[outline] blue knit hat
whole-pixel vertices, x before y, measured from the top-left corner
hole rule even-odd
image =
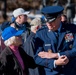
[[[2,33],[2,39],[5,41],[14,36],[18,36],[22,34],[23,32],[23,30],[16,30],[15,28],[11,27],[7,27],[7,29],[6,27]]]

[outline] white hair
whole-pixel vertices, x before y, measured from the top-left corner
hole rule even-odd
[[[8,46],[12,45],[16,40],[16,37],[14,36],[5,41],[4,42],[5,45]]]
[[[34,26],[31,26],[31,31],[35,30],[38,25]]]
[[[41,19],[36,17],[36,18],[32,20],[30,24],[31,26],[31,31],[35,30],[37,26],[41,26],[42,22],[41,23]]]

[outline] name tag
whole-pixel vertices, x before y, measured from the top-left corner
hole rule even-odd
[[[51,44],[45,44],[45,46],[51,46]]]

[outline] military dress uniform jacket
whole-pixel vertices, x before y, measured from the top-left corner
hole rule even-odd
[[[37,51],[35,55],[35,62],[40,65],[44,66],[45,74],[48,75],[76,75],[76,62],[75,64],[76,60],[76,26],[74,25],[68,24],[64,25],[66,24],[62,24],[61,29],[59,33],[59,36],[58,41],[56,44],[56,38],[53,32],[48,30],[48,28],[43,28],[41,29],[37,32],[35,42],[35,46]],[[52,51],[54,53],[59,53],[61,55],[66,55],[69,59],[69,63],[67,65],[63,66],[56,66],[56,69],[54,66],[54,60],[56,59],[50,59],[42,58],[38,56],[38,53],[42,51],[46,51],[44,52]],[[57,46],[55,45],[57,44]]]
[[[19,52],[21,56],[24,63],[25,70],[23,71],[21,66],[18,60],[14,54],[10,49],[11,48],[7,47],[1,52],[0,57],[0,75],[25,75],[23,73],[25,72],[26,75],[29,75],[28,70],[29,67],[32,68],[36,67],[31,65],[35,64],[34,63],[31,57],[28,56],[20,46],[19,48]],[[33,63],[32,64],[32,62],[33,62]]]

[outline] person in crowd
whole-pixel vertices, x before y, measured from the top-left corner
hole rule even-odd
[[[75,24],[74,23],[71,23],[67,21],[67,16],[64,14],[61,15],[61,21],[63,23],[66,25],[69,25],[70,26],[69,24],[73,25],[74,27],[73,28],[75,27],[76,28]],[[66,23],[66,24],[65,24]]]
[[[61,15],[61,20],[63,23],[67,23],[67,16],[64,14]]]
[[[70,24],[68,25],[64,25],[61,21],[61,15],[64,9],[63,7],[59,6],[48,6],[44,7],[41,11],[46,18],[46,23],[47,27],[45,28],[43,28],[37,31],[35,38],[35,49],[36,51],[34,59],[35,59],[36,64],[43,66],[45,71],[45,75],[75,75],[76,73],[76,63],[75,65],[76,59],[76,30],[75,28],[76,26]]]
[[[20,45],[22,44],[22,37],[21,36],[23,32],[23,30],[16,30],[16,29],[12,27],[8,27],[6,28],[5,28],[2,34],[2,38],[4,41],[5,46],[6,46],[4,50],[0,53],[0,75],[29,75],[28,68],[31,67],[29,68],[33,68],[37,65],[32,65],[35,64],[34,60],[29,56],[27,55]]]
[[[24,44],[24,49],[27,54],[33,58],[34,58],[34,54],[35,50],[34,41],[35,35],[38,29],[41,28],[41,23],[42,25],[41,20],[40,18],[36,18],[32,20],[30,24],[31,26],[31,31],[29,37],[27,38],[25,43]],[[34,69],[29,68],[29,75],[40,75],[37,67]]]
[[[66,16],[67,16],[67,20],[69,23],[73,23],[73,19],[75,18],[75,11],[76,13],[75,9],[76,11],[75,6],[76,5],[74,0],[67,0],[67,2],[65,6]]]

